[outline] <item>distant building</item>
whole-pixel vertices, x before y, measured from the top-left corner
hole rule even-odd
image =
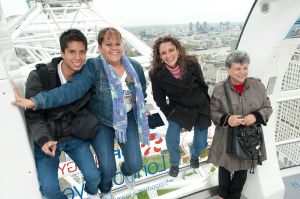
[[[207,33],[208,31],[208,26],[207,22],[203,22],[202,29],[203,27],[202,31],[203,33]]]
[[[230,22],[228,21],[225,22],[226,31],[228,31],[230,28]]]
[[[192,32],[193,32],[193,23],[191,21],[189,24],[189,31]]]
[[[201,32],[201,27],[199,22],[197,22],[196,25],[196,32]]]

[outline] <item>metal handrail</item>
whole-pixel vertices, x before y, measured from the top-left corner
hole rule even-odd
[[[296,138],[287,140],[283,141],[277,142],[276,141],[275,146],[279,146],[293,143],[300,142],[300,138]]]
[[[136,187],[137,186],[141,185],[158,180],[162,178],[165,178],[169,176],[168,170],[165,171],[158,174],[156,174],[150,177],[143,179],[140,180],[135,182]],[[119,194],[127,189],[127,188],[124,184],[119,187],[115,189],[112,190],[112,191],[115,195]],[[192,168],[188,165],[186,165],[179,168],[179,169],[182,173],[182,171],[186,171]],[[200,167],[210,163],[206,162],[208,161],[203,161],[201,162],[200,163]]]

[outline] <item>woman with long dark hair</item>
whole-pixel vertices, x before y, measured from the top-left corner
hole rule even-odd
[[[166,138],[166,142],[170,157],[170,162],[171,166],[168,174],[173,177],[177,177],[179,170],[180,152],[179,145],[181,128],[184,128],[190,131],[194,126],[194,134],[193,143],[190,149],[190,164],[192,168],[199,168],[199,156],[202,150],[206,148],[207,144],[207,132],[208,128],[211,124],[209,104],[210,100],[208,93],[208,87],[204,80],[201,68],[195,56],[186,55],[185,49],[178,40],[170,36],[158,38],[153,47],[153,55],[151,65],[151,69],[149,73],[152,85],[153,96],[156,103],[167,118],[169,123]]]

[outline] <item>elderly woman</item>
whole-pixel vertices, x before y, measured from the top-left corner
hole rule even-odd
[[[258,79],[248,77],[248,68],[250,61],[250,59],[247,53],[242,51],[234,51],[228,55],[225,64],[229,73],[229,77],[223,82],[221,82],[215,86],[211,99],[211,114],[212,120],[216,127],[212,145],[210,149],[208,161],[219,166],[219,198],[229,199],[236,199],[240,198],[247,176],[247,170],[251,168],[252,160],[243,160],[225,152],[228,144],[228,139],[227,131],[229,126],[233,127],[241,125],[249,126],[253,124],[259,124],[266,125],[269,118],[272,112],[272,108],[264,86],[260,80]],[[233,113],[229,112],[226,98],[224,90],[224,84],[226,88],[233,107]],[[263,146],[262,160],[266,159],[265,147]],[[255,167],[258,161],[254,161],[254,165]]]
[[[179,171],[180,153],[179,145],[181,128],[184,128],[190,131],[194,126],[194,132],[193,143],[190,149],[191,158],[190,161],[190,166],[193,168],[199,168],[199,156],[202,150],[206,148],[207,144],[207,129],[211,124],[209,104],[210,100],[208,93],[208,87],[204,80],[201,68],[195,56],[187,55],[184,48],[177,39],[167,36],[168,37],[157,38],[153,47],[153,54],[151,66],[151,70],[149,74],[151,81],[154,100],[168,119],[168,127],[166,135],[166,142],[170,157],[170,162],[171,166],[168,174],[173,177],[177,176]]]
[[[24,99],[17,95],[15,104],[23,107],[39,109],[45,109],[64,105],[72,102],[80,98],[91,88],[94,90],[90,104],[90,108],[95,112],[98,117],[100,124],[100,129],[92,141],[92,145],[99,160],[99,168],[101,175],[101,181],[99,187],[101,191],[101,198],[113,198],[111,191],[112,185],[112,180],[116,172],[116,166],[114,150],[114,140],[116,140],[120,147],[125,160],[120,167],[123,174],[126,185],[131,189],[134,184],[134,174],[140,170],[143,166],[140,145],[140,137],[142,142],[148,144],[149,140],[149,129],[144,98],[146,97],[146,82],[143,70],[139,63],[123,55],[122,37],[119,31],[112,27],[108,27],[99,31],[98,38],[99,50],[102,56],[95,58],[88,59],[81,72],[78,73],[65,84],[58,88],[47,92],[42,92],[29,100]],[[72,60],[76,63],[76,57]]]

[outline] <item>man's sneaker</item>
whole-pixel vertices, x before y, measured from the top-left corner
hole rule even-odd
[[[191,158],[190,161],[190,166],[195,169],[198,168],[199,168],[199,159],[198,158],[196,159]]]
[[[124,180],[125,184],[128,189],[133,189],[135,184],[135,175],[134,174],[130,176],[125,176],[124,174]]]
[[[101,199],[114,199],[114,198],[111,191],[107,193],[101,193]]]
[[[100,194],[98,193],[93,195],[88,194],[87,199],[100,199]]]
[[[179,172],[179,166],[171,166],[169,170],[169,175],[173,177],[177,177]]]

